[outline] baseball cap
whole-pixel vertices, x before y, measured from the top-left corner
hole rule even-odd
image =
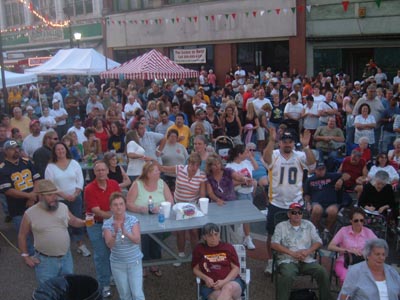
[[[29,105],[26,107],[27,112],[29,110],[33,110],[33,107]]]
[[[37,193],[40,194],[44,195],[49,194],[54,194],[59,192],[57,188],[52,181],[44,179],[43,180],[39,180],[37,186]]]
[[[77,120],[81,121],[81,119],[79,115],[77,115],[74,117],[74,121],[78,121]]]
[[[11,148],[15,148],[19,147],[18,143],[14,140],[9,140],[5,142],[3,146],[4,150],[11,149]]]
[[[53,104],[60,102],[59,99],[54,98],[52,101],[52,105]]]
[[[184,90],[182,88],[178,87],[176,90],[176,94],[178,92],[182,92]]]
[[[354,85],[360,85],[360,81],[356,81],[355,80]]]
[[[294,140],[294,137],[291,132],[284,132],[281,137],[280,140],[286,140],[291,139],[289,140]]]
[[[293,203],[289,206],[289,210],[299,209],[302,210],[303,208],[301,204],[297,203]]]
[[[29,125],[29,127],[30,127],[36,124],[40,124],[40,121],[36,119],[33,120],[32,119]]]
[[[319,168],[326,168],[326,166],[324,162],[319,161],[316,166],[317,170]]]
[[[362,154],[360,151],[359,151],[355,149],[353,150],[352,150],[351,154],[354,155],[360,156],[361,158]]]
[[[197,115],[205,112],[202,108],[198,108],[197,110],[196,108],[195,114]]]

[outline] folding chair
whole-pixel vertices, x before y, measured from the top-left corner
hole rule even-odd
[[[250,273],[250,269],[246,269],[246,251],[245,247],[241,244],[234,244],[233,246],[235,249],[237,253],[239,261],[240,267],[240,276],[245,283],[246,287],[241,296],[243,300],[249,300],[249,295]],[[200,294],[200,284],[201,282],[200,278],[196,277],[197,289],[197,300],[203,300]]]

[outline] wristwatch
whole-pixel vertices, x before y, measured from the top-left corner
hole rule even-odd
[[[27,253],[21,253],[21,257],[28,257],[31,256]]]

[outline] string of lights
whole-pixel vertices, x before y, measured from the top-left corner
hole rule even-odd
[[[25,0],[19,0],[19,2],[26,6],[29,10],[34,15],[44,23],[48,26],[52,27],[63,28],[69,26],[70,20],[65,20],[57,22],[54,22],[50,20],[46,17],[39,13],[34,7],[32,3]]]

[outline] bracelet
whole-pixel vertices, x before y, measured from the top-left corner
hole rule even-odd
[[[21,257],[28,257],[31,256],[27,253],[21,253]]]

